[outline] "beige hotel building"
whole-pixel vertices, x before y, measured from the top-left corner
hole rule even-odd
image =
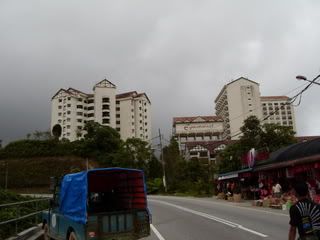
[[[145,93],[139,93],[135,91],[119,94],[117,94],[116,85],[105,79],[94,85],[92,94],[88,94],[73,88],[61,89],[52,97],[51,102],[52,109],[51,116],[51,131],[56,124],[61,127],[62,132],[60,138],[65,138],[73,141],[82,138],[86,132],[84,129],[86,122],[91,121],[97,122],[105,126],[109,126],[115,129],[119,132],[122,139],[133,138],[133,137],[148,141],[151,139],[151,103],[148,97]]]

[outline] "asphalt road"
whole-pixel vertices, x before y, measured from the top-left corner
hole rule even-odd
[[[241,207],[207,199],[151,196],[149,199],[149,207],[152,214],[152,222],[151,229],[153,230],[151,236],[144,240],[194,240],[223,239],[234,240],[248,240],[265,239],[280,240],[287,239],[288,231],[288,224],[289,218],[287,214],[280,211],[271,211],[262,209]]]

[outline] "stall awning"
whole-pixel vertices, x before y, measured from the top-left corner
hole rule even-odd
[[[320,160],[320,155],[313,155],[315,156],[311,156],[297,159],[289,161],[275,163],[263,165],[255,167],[253,171],[255,172],[260,171],[276,169],[288,167],[292,167],[298,165],[310,163],[316,162]]]
[[[252,171],[252,168],[246,168],[248,169],[243,169],[236,171],[229,172],[221,174],[218,175],[218,179],[219,181],[221,180],[225,180],[229,179],[238,178],[240,173],[243,173]]]

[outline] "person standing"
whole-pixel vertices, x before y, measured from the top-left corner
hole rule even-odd
[[[272,188],[274,196],[274,197],[279,198],[281,197],[281,194],[282,188],[278,181],[276,183]]]
[[[310,200],[308,186],[305,182],[300,182],[295,184],[294,188],[295,192],[298,202],[290,208],[290,220],[289,225],[290,223],[289,236],[288,240],[296,240],[296,231],[298,228],[299,235],[301,240],[320,240],[320,206],[312,201]]]

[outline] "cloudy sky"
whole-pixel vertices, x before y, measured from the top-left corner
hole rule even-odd
[[[90,92],[94,84],[106,77],[118,86],[119,92],[134,90],[147,93],[152,102],[154,135],[160,127],[169,139],[171,129],[172,117],[190,115],[214,115],[214,99],[222,87],[231,80],[243,76],[259,82],[262,95],[293,95],[292,90],[303,84],[295,79],[296,74],[302,74],[311,79],[320,73],[320,0],[270,0],[266,1],[252,0],[165,0],[158,1],[148,0],[92,0],[88,1],[76,0],[0,0],[0,138],[6,142],[21,138],[35,130],[47,130],[50,125],[50,98],[60,88],[73,87],[86,92]],[[296,107],[297,129],[299,135],[320,135],[320,113],[318,104],[320,99],[320,86],[314,86],[303,95],[301,106]]]

